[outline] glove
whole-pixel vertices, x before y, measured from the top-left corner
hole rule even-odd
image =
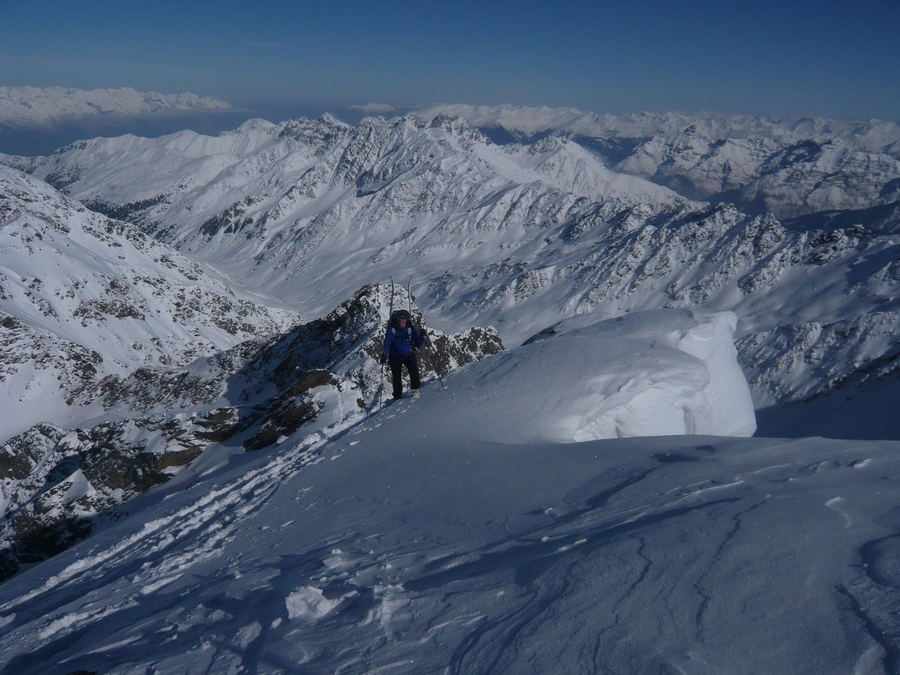
[[[387,362],[387,356],[383,353],[382,352],[380,359],[380,364],[383,365]]]

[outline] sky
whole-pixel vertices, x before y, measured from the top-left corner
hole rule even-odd
[[[129,87],[144,91],[211,95],[270,118],[352,111],[385,113],[438,103],[571,107],[601,113],[681,111],[900,120],[900,88],[891,81],[900,68],[900,3],[895,0],[808,0],[723,3],[712,0],[667,1],[545,0],[444,1],[430,0],[260,0],[256,2],[159,0],[152,2],[33,0],[27,3],[6,1],[0,26],[0,86],[59,86],[85,89]]]

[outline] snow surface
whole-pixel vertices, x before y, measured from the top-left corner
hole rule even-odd
[[[709,314],[687,310],[663,310],[633,314],[600,323],[589,315],[562,322],[523,346],[472,366],[469,374],[477,382],[491,379],[494,387],[474,386],[466,399],[459,423],[466,424],[472,404],[484,413],[483,437],[500,442],[578,442],[606,438],[684,434],[710,434],[728,436],[752,436],[756,426],[752,398],[737,359],[732,337],[738,320],[732,312]],[[510,405],[521,414],[522,419],[512,428],[503,414]],[[566,391],[565,396],[548,396],[548,392]],[[444,414],[451,416],[456,412],[449,408]]]
[[[897,480],[899,442],[671,436],[558,443],[552,408],[575,409],[594,381],[612,371],[619,353],[602,354],[614,334],[641,353],[634,380],[647,382],[652,370],[687,373],[683,348],[692,350],[696,370],[718,371],[725,361],[718,350],[731,318],[662,311],[611,322],[562,324],[527,345],[454,372],[441,384],[428,381],[419,397],[392,403],[354,426],[326,428],[306,437],[299,433],[264,453],[236,453],[225,446],[213,451],[169,482],[127,504],[130,517],[0,586],[0,673],[61,675],[81,670],[112,675],[181,673],[891,673],[900,659]],[[661,397],[636,397],[644,414],[657,415]],[[708,377],[713,392],[738,383],[720,374]],[[539,388],[548,405],[538,413],[530,403]],[[584,364],[583,378],[556,372]],[[694,395],[685,391],[679,403],[690,409]]]

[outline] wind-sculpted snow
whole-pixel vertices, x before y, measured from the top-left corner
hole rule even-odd
[[[900,477],[896,443],[745,439],[704,436],[619,439],[557,444],[538,438],[515,440],[519,428],[535,428],[526,394],[508,374],[530,368],[534,385],[561,410],[577,405],[581,390],[555,375],[553,352],[581,359],[596,345],[572,341],[587,333],[667,334],[685,317],[673,312],[636,318],[629,333],[621,323],[571,325],[519,349],[517,366],[502,355],[447,376],[445,390],[432,381],[418,399],[403,399],[335,435],[294,436],[268,451],[231,459],[207,455],[172,482],[130,504],[131,517],[0,586],[0,673],[64,675],[78,670],[121,675],[142,673],[297,672],[498,673],[596,672],[893,673],[900,654],[896,609],[900,579],[893,561],[900,524],[890,483]],[[661,348],[658,366],[664,370],[681,357]]]
[[[751,396],[738,363],[733,341],[736,317],[729,313],[710,316],[669,310],[628,316],[598,323],[588,315],[556,325],[531,339],[521,347],[473,367],[467,372],[474,381],[493,380],[506,403],[515,402],[524,418],[513,430],[498,425],[491,439],[519,442],[533,440],[565,442],[632,436],[699,434],[751,436],[756,427]],[[489,420],[495,394],[478,387],[468,393],[473,399],[486,398],[479,406]],[[557,401],[547,394],[568,387],[568,395]]]

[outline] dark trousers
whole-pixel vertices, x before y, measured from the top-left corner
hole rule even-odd
[[[412,352],[405,356],[394,353],[391,354],[388,361],[392,375],[393,398],[398,399],[402,397],[402,366],[405,365],[409,374],[411,388],[415,390],[420,387],[420,378],[419,369],[415,352]]]

